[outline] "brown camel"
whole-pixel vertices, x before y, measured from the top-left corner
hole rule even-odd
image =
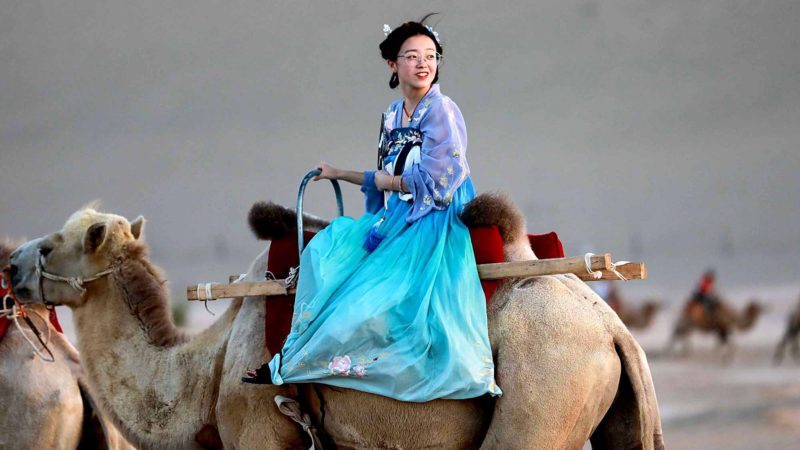
[[[74,214],[60,231],[28,243],[12,256],[15,292],[26,299],[66,304],[72,308],[84,367],[100,406],[134,444],[146,448],[303,448],[303,431],[279,412],[272,402],[275,394],[299,399],[317,424],[339,448],[497,448],[578,449],[591,437],[593,448],[663,448],[660,419],[652,380],[643,351],[609,307],[575,276],[556,276],[508,280],[494,293],[490,317],[490,335],[496,363],[496,379],[505,392],[501,399],[439,400],[421,404],[401,402],[362,392],[317,385],[253,386],[239,382],[245,369],[269,358],[264,343],[264,298],[236,299],[215,324],[191,339],[178,332],[171,321],[164,278],[148,259],[142,236],[143,218],[130,223],[125,218],[87,208]],[[110,274],[82,285],[83,292],[74,285],[46,279],[39,296],[36,264],[47,274],[85,278],[109,270]],[[263,252],[251,265],[247,280],[263,280],[267,252]],[[522,228],[516,235],[506,254],[517,254],[527,240]]]
[[[781,363],[785,353],[786,347],[789,346],[792,355],[796,362],[800,363],[800,300],[789,316],[786,330],[781,340],[777,346],[774,357],[774,362],[777,366]]]
[[[650,326],[655,315],[661,308],[661,303],[650,300],[646,300],[638,309],[633,308],[625,303],[622,299],[617,289],[611,288],[608,297],[606,300],[608,304],[617,314],[625,325],[630,329],[645,329]]]
[[[42,304],[30,304],[25,306],[25,312],[39,330],[48,338],[46,342],[54,357],[54,362],[47,362],[35,355],[31,346],[22,333],[38,345],[33,333],[20,318],[21,331],[11,322],[0,344],[0,403],[5,408],[0,417],[0,448],[51,449],[64,449],[129,448],[111,423],[98,417],[84,384],[80,379],[82,375],[77,352],[65,337],[56,330],[49,320],[49,311]],[[9,255],[18,246],[9,242],[0,242],[0,268],[8,265]]]
[[[761,303],[754,300],[747,305],[742,312],[738,312],[725,302],[721,300],[716,303],[711,312],[698,301],[690,299],[686,304],[673,330],[672,336],[667,349],[667,353],[672,353],[678,343],[683,343],[683,355],[689,355],[689,336],[694,330],[706,333],[713,333],[717,335],[719,345],[722,349],[723,361],[728,361],[733,354],[734,349],[729,336],[736,330],[745,331],[753,327],[763,310]]]

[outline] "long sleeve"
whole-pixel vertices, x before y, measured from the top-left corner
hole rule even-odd
[[[403,173],[403,180],[413,197],[413,206],[406,221],[411,223],[433,210],[445,210],[451,202],[454,192],[469,175],[469,168],[466,161],[467,136],[466,129],[462,114],[456,104],[446,96],[439,96],[434,98],[418,112],[421,116],[419,128],[423,135],[420,160]]]
[[[366,171],[364,174],[364,181],[361,187],[361,191],[365,196],[365,209],[367,213],[375,214],[383,208],[383,192],[378,189],[375,183],[375,171]]]

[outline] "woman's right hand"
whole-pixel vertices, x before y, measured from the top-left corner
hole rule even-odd
[[[338,178],[339,171],[325,162],[322,162],[314,168],[319,171],[320,169],[321,173],[312,179],[315,181],[325,179],[329,179],[333,180]]]

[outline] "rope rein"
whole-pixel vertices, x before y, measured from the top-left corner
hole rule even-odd
[[[43,341],[39,331],[33,324],[30,318],[25,314],[23,306],[19,305],[15,302],[11,308],[6,308],[0,309],[0,315],[12,321],[19,332],[32,348],[34,354],[46,362],[55,362],[54,356],[47,345],[50,341],[52,335],[52,331],[50,326],[46,324],[48,332],[47,339]],[[20,316],[24,319],[44,348],[48,355],[44,355],[37,347],[33,340],[29,338],[22,327],[19,322]]]
[[[45,321],[45,326],[48,330],[47,339],[43,341],[41,334],[25,311],[23,305],[19,302],[14,294],[10,284],[10,279],[5,269],[0,275],[0,287],[3,293],[2,304],[0,307],[0,316],[12,321],[17,329],[33,350],[34,354],[38,356],[45,362],[55,362],[54,356],[48,345],[52,336],[51,326]],[[21,316],[49,356],[45,356],[37,347],[33,340],[29,338],[18,321]]]
[[[119,266],[115,265],[90,277],[85,278],[80,276],[74,277],[66,277],[46,272],[43,267],[42,261],[43,257],[37,259],[35,271],[38,278],[44,278],[53,281],[64,282],[68,284],[76,290],[82,295],[86,293],[86,289],[82,286],[86,283],[94,281],[115,272],[119,269]]]

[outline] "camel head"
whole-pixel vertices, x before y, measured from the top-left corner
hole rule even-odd
[[[754,299],[749,301],[742,314],[737,322],[738,328],[742,330],[746,330],[752,327],[756,322],[759,316],[765,312],[766,308],[763,303],[758,300]]]
[[[35,303],[50,303],[78,307],[86,301],[85,290],[106,274],[110,274],[132,251],[142,252],[146,250],[143,244],[138,242],[143,232],[144,219],[140,217],[131,222],[121,216],[98,212],[92,207],[86,207],[73,214],[66,222],[61,230],[43,237],[27,242],[11,254],[10,264],[14,291],[20,301]]]
[[[648,326],[651,322],[653,318],[663,307],[662,303],[654,301],[646,301],[642,307],[641,314],[642,312],[642,317],[645,322],[644,326]]]
[[[642,313],[649,315],[654,314],[663,308],[663,304],[661,302],[653,300],[646,300],[642,307]]]

